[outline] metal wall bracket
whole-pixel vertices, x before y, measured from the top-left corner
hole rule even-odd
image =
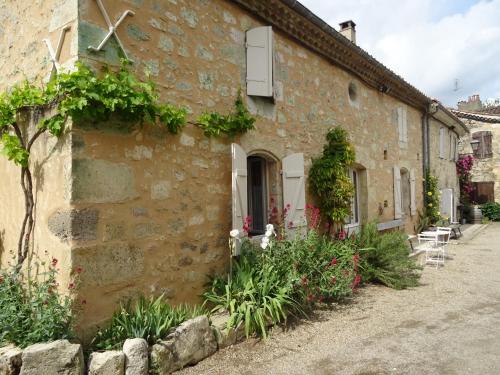
[[[119,45],[123,52],[126,58],[131,61],[128,56],[123,45],[116,32],[116,30],[128,15],[132,16],[136,14],[130,10],[126,10],[116,22],[114,25],[112,23],[106,10],[103,5],[101,0],[96,0],[98,6],[109,29],[108,33],[97,47],[89,46],[88,49],[95,52],[100,51],[104,46],[107,42],[111,36],[114,36]]]
[[[50,56],[53,65],[52,71],[50,77],[51,79],[55,70],[57,74],[60,70],[61,66],[59,60],[66,33],[72,27],[69,25],[65,25],[62,29],[60,33],[58,42],[55,52],[50,41],[48,38],[42,40],[46,43]]]

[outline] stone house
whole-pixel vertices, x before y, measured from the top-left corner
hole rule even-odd
[[[500,106],[484,107],[480,106],[469,111],[469,106],[463,106],[472,101],[477,101],[480,97],[474,96],[467,102],[459,103],[458,110],[451,111],[464,122],[470,130],[470,134],[464,137],[460,141],[460,154],[472,154],[474,158],[474,163],[472,171],[472,179],[473,185],[472,200],[480,204],[488,202],[496,202],[500,203]]]
[[[0,65],[2,90],[23,78],[44,78],[60,65],[70,67],[77,59],[96,67],[102,64],[116,65],[124,52],[133,62],[138,75],[147,67],[158,86],[163,100],[186,106],[193,116],[212,109],[225,113],[231,109],[239,88],[243,89],[245,103],[257,119],[255,130],[233,140],[205,137],[200,129],[188,126],[178,137],[149,126],[128,131],[113,125],[71,124],[71,130],[59,140],[45,138],[32,153],[36,172],[37,207],[34,252],[42,257],[45,250],[61,263],[61,285],[67,285],[71,269],[78,266],[84,268],[78,298],[86,301],[79,325],[86,333],[109,317],[120,300],[140,293],[164,294],[174,303],[196,301],[210,273],[224,271],[228,261],[227,237],[230,229],[241,227],[244,216],[253,216],[255,234],[259,233],[273,207],[291,206],[288,219],[294,228],[305,225],[305,202],[314,202],[307,188],[307,174],[313,158],[321,154],[327,130],[335,125],[347,129],[356,151],[356,162],[350,173],[356,188],[352,217],[345,219],[350,232],[368,221],[378,220],[380,229],[401,228],[413,233],[423,201],[423,169],[432,165],[443,180],[442,188],[455,188],[456,178],[450,152],[440,157],[440,147],[461,134],[462,124],[454,115],[402,79],[355,44],[355,24],[351,21],[342,24],[339,33],[297,2],[289,0],[68,0],[48,0],[36,3],[11,0],[1,6],[0,56],[8,62]],[[10,249],[15,248],[22,207],[17,170],[7,161],[0,158],[0,200],[1,260],[6,265]],[[43,42],[44,37],[54,50],[55,64]],[[436,145],[436,130],[446,140]]]

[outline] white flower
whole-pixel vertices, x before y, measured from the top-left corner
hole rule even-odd
[[[270,237],[273,233],[273,231],[271,230],[266,230],[265,235],[266,237]]]
[[[230,236],[233,238],[237,238],[239,235],[239,231],[238,229],[234,229],[230,231]]]
[[[261,245],[260,245],[263,250],[265,250],[269,244],[267,243],[261,243]]]
[[[267,243],[267,245],[270,241],[268,237],[263,237],[261,241],[263,243]]]
[[[268,231],[272,232],[274,231],[274,227],[273,224],[267,224],[266,227],[266,234]]]

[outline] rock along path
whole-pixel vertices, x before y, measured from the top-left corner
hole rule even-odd
[[[235,346],[227,348],[195,366],[178,373],[183,375],[204,374],[278,375],[333,374],[373,375],[378,374],[468,374],[493,375],[500,374],[500,222],[466,231],[459,244],[451,244],[448,249],[453,259],[446,261],[444,268],[425,267],[421,281],[422,286],[410,290],[396,291],[380,286],[371,286],[361,289],[351,303],[334,307],[330,310],[321,310],[311,321],[304,321],[284,332],[276,328],[268,340],[251,339]]]

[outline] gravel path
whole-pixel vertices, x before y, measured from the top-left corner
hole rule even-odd
[[[379,286],[370,286],[362,289],[350,304],[336,306],[330,310],[318,311],[313,320],[302,322],[284,332],[280,329],[275,329],[267,341],[253,339],[223,350],[195,366],[178,372],[183,375],[204,374],[271,374],[275,375],[314,374],[351,374],[364,375],[387,374],[500,374],[500,222],[478,228],[471,228],[457,244],[449,245],[449,252],[453,259],[447,261],[444,268],[438,270],[427,265],[423,273],[422,286],[411,290],[397,291]]]

